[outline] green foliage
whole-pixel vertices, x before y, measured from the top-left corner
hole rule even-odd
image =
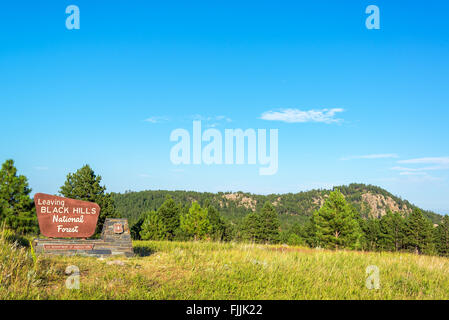
[[[264,206],[260,212],[251,213],[245,217],[243,224],[243,238],[252,242],[261,243],[275,243],[279,242],[280,238],[280,224],[279,220],[278,215],[272,204],[267,201]]]
[[[180,224],[180,213],[181,209],[180,205],[177,205],[171,197],[167,196],[165,201],[156,211],[152,211],[146,214],[141,225],[140,237],[144,240],[173,240],[176,238]],[[135,230],[137,234],[139,225],[138,224],[134,226]]]
[[[15,168],[13,160],[6,160],[2,165],[0,172],[0,221],[4,221],[8,227],[21,234],[30,233],[38,233],[38,227],[33,201],[30,197],[31,189],[29,188],[27,178],[22,175],[17,175],[17,169]]]
[[[85,201],[97,203],[101,209],[96,230],[97,236],[101,231],[106,218],[116,218],[120,216],[115,207],[114,201],[110,193],[106,193],[106,187],[101,185],[101,176],[97,176],[89,165],[85,165],[74,173],[69,173],[64,184],[60,189],[60,193],[65,197]]]
[[[434,252],[433,233],[433,227],[430,221],[424,217],[422,213],[419,209],[415,209],[412,213],[408,218],[406,222],[406,247],[409,251],[414,252],[418,254],[431,254]]]
[[[363,235],[357,219],[355,210],[346,201],[342,193],[337,190],[331,193],[323,206],[314,214],[314,218],[316,230],[316,235],[319,245],[326,248],[336,249],[341,248],[351,248],[355,249],[360,248]]]
[[[398,212],[392,213],[390,210],[386,215],[381,218],[379,222],[379,236],[378,243],[379,249],[389,251],[398,251],[404,248],[406,236],[406,225],[405,220]]]
[[[209,221],[211,225],[211,230],[210,235],[212,240],[219,241],[228,241],[232,239],[231,228],[230,224],[227,223],[222,217],[217,209],[211,205],[207,206],[208,216]]]
[[[181,215],[180,228],[188,235],[192,237],[196,240],[200,240],[205,239],[209,236],[212,231],[212,226],[209,220],[208,212],[207,208],[201,208],[198,202],[194,202],[186,214]]]
[[[202,193],[189,191],[167,191],[161,190],[134,192],[127,191],[123,194],[114,193],[113,197],[118,209],[122,216],[128,218],[131,225],[135,224],[145,213],[159,208],[165,200],[167,195],[171,196],[175,202],[180,204],[184,207],[190,206],[193,201],[197,201],[202,207],[212,206],[217,208],[223,219],[233,227],[234,238],[242,238],[241,230],[235,228],[242,224],[246,216],[254,211],[259,212],[267,201],[273,204],[277,211],[282,230],[287,231],[296,223],[303,225],[308,224],[315,211],[319,209],[332,190],[323,190],[319,189],[296,193],[261,195],[239,192],[233,194],[220,192],[215,194],[207,192]],[[347,202],[351,204],[362,218],[374,217],[378,218],[390,208],[384,203],[374,213],[363,199],[363,195],[368,194],[390,198],[401,215],[406,216],[415,207],[407,201],[395,196],[383,189],[372,185],[356,184],[351,184],[347,186],[336,187],[345,197]],[[439,224],[442,216],[429,211],[423,211],[424,216],[434,223]],[[254,205],[247,206],[248,202]]]
[[[444,256],[449,256],[449,216],[445,216],[442,220],[441,224],[436,227],[435,232],[435,238],[436,250],[439,255]]]
[[[130,229],[131,236],[133,240],[141,240],[140,231],[141,233],[143,222],[144,224],[145,218],[146,216],[144,215],[140,217],[138,221],[133,224]]]
[[[259,243],[263,242],[263,240],[261,236],[261,226],[262,224],[260,214],[259,214],[255,212],[249,214],[245,217],[241,227],[242,229],[242,238],[245,240],[252,242]]]
[[[372,251],[376,251],[377,250],[379,245],[380,227],[380,223],[379,219],[366,219],[361,221],[360,225],[364,234],[364,241],[363,248],[366,250]]]
[[[174,240],[176,232],[180,225],[180,215],[181,207],[175,203],[175,201],[169,196],[167,196],[166,199],[162,205],[157,211],[158,218],[163,226],[165,235],[164,239],[169,240]]]
[[[280,231],[280,224],[277,212],[273,206],[270,202],[266,202],[263,207],[260,214],[261,219],[260,220],[262,224],[261,233],[262,238],[265,242],[272,243],[276,243],[279,241]]]
[[[141,227],[140,236],[142,240],[164,240],[167,236],[167,231],[166,227],[163,223],[161,218],[156,210],[151,212],[147,213]]]

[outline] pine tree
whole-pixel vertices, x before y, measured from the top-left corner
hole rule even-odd
[[[194,238],[194,240],[200,240],[205,239],[211,234],[212,228],[208,216],[208,212],[207,208],[201,208],[197,201],[193,203],[188,212],[181,216],[180,226],[183,231],[190,236]]]
[[[362,236],[362,232],[357,219],[357,214],[350,204],[349,205],[339,190],[332,191],[328,198],[320,209],[314,213],[314,218],[317,240],[320,246],[333,249],[344,248],[352,248],[356,249],[361,247]]]
[[[397,251],[401,250],[404,246],[406,235],[405,233],[406,231],[405,219],[397,212],[393,213],[388,210],[387,214],[382,217],[379,222],[380,226],[379,242],[379,246],[382,250],[393,251]]]
[[[0,219],[9,227],[19,233],[38,233],[38,228],[37,219],[35,213],[33,201],[30,197],[31,190],[26,177],[22,175],[17,176],[17,169],[15,168],[13,160],[6,160],[2,165],[0,172]]]
[[[226,222],[225,222],[216,208],[210,205],[208,207],[207,205],[208,216],[211,226],[211,236],[213,240],[220,241],[226,240],[228,237],[228,228]]]
[[[304,226],[303,233],[303,237],[307,245],[313,248],[315,248],[319,246],[319,242],[317,236],[317,232],[315,220],[314,215],[312,215],[309,220],[308,220]]]
[[[242,225],[242,229],[243,239],[249,241],[257,243],[263,242],[261,226],[262,225],[261,220],[261,218],[259,214],[255,212],[252,212],[245,216]]]
[[[437,253],[442,256],[449,256],[449,216],[445,215],[440,223],[435,230],[435,244]]]
[[[167,232],[166,225],[162,221],[159,214],[155,211],[151,211],[146,214],[143,222],[141,227],[140,236],[142,240],[165,240],[167,237]]]
[[[74,173],[69,173],[64,184],[60,189],[61,195],[68,198],[97,203],[101,209],[96,231],[97,236],[101,231],[106,218],[115,218],[120,216],[115,209],[115,205],[110,193],[106,193],[106,187],[100,185],[102,177],[96,175],[89,165],[85,165]]]
[[[280,223],[278,215],[274,207],[270,202],[266,202],[263,207],[260,214],[261,230],[261,237],[264,242],[273,243],[277,243],[280,238],[280,233],[279,229],[280,227]]]
[[[433,227],[430,221],[423,216],[422,212],[418,209],[414,209],[412,213],[409,216],[406,223],[406,245],[408,250],[415,253],[420,254],[431,254],[434,252],[433,239]]]
[[[131,226],[130,230],[131,236],[133,240],[141,240],[140,231],[141,233],[143,222],[144,224],[145,218],[145,214],[144,214]]]
[[[378,249],[380,233],[380,223],[379,219],[365,219],[367,220],[362,220],[360,224],[362,229],[364,233],[364,249],[372,251],[374,251]]]
[[[174,240],[177,230],[180,225],[180,213],[181,209],[179,205],[176,204],[172,197],[166,196],[165,200],[161,207],[157,210],[157,214],[161,222],[164,227],[165,233],[165,240]]]

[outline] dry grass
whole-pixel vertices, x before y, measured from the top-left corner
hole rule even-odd
[[[149,242],[139,241],[134,243],[136,252],[147,255],[129,259],[119,258],[123,265],[112,259],[101,259],[78,257],[37,258],[35,266],[27,250],[11,246],[1,251],[2,267],[1,271],[2,279],[0,293],[0,298],[17,299],[445,299],[449,298],[449,259],[444,258],[391,253],[364,253],[348,251],[327,251],[296,247],[267,246],[246,244],[199,242]],[[65,285],[67,277],[65,270],[68,265],[76,265],[80,271],[80,290],[68,290]],[[366,268],[370,265],[376,265],[380,271],[380,290],[370,290],[366,288]],[[14,276],[7,283],[3,278],[9,268],[14,268]],[[36,268],[35,276],[28,279],[28,272]]]

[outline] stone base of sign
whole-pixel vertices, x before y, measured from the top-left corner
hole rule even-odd
[[[36,254],[55,255],[75,255],[99,257],[105,257],[121,255],[123,256],[130,257],[134,256],[129,228],[127,219],[107,219],[105,221],[100,239],[35,239],[33,242],[33,247],[36,253]]]

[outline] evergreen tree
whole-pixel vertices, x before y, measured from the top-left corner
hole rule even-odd
[[[141,233],[143,223],[144,223],[146,214],[145,216],[145,214],[139,218],[137,222],[134,223],[130,229],[131,236],[133,240],[141,240],[140,231]]]
[[[380,231],[379,238],[378,242],[380,249],[390,251],[397,251],[401,250],[404,246],[405,239],[406,235],[405,224],[405,219],[397,212],[393,213],[388,210],[387,214],[382,217],[379,222],[380,227]]]
[[[194,240],[200,240],[205,239],[211,234],[212,228],[208,216],[208,212],[207,208],[202,208],[197,202],[193,202],[192,205],[187,213],[181,216],[180,226],[183,231],[190,236],[194,238]]]
[[[0,172],[0,221],[4,221],[7,226],[19,233],[37,233],[38,229],[37,218],[35,213],[33,201],[30,197],[31,189],[29,188],[27,178],[22,175],[17,176],[17,169],[15,168],[13,160],[6,160],[2,165]]]
[[[409,216],[406,223],[406,245],[408,250],[415,253],[420,254],[431,254],[434,252],[433,239],[433,226],[429,220],[423,216],[421,210],[415,209]]]
[[[278,215],[275,209],[271,203],[267,201],[264,205],[261,211],[260,216],[261,227],[260,229],[261,233],[260,238],[265,242],[271,243],[275,243],[279,242],[280,237],[280,233],[279,229],[280,227],[280,223]]]
[[[141,227],[140,236],[142,240],[166,240],[168,233],[166,227],[161,218],[159,214],[155,211],[151,211],[146,214],[143,222]]]
[[[280,223],[278,215],[274,208],[270,202],[266,202],[260,212],[254,212],[246,215],[243,222],[242,229],[244,239],[252,242],[261,243],[275,243],[279,242],[280,238]]]
[[[359,225],[355,210],[346,201],[343,195],[339,190],[332,191],[328,198],[320,209],[314,213],[314,217],[317,241],[321,247],[336,249],[341,248],[360,248],[363,234]]]
[[[435,244],[437,253],[442,256],[449,256],[449,216],[445,215],[447,216],[444,216],[441,222],[437,227],[435,230]]]
[[[172,197],[167,196],[164,202],[161,207],[157,210],[157,214],[161,222],[164,227],[165,233],[165,239],[170,240],[174,240],[177,230],[180,225],[180,213],[181,209],[179,205],[176,204]]]
[[[225,222],[216,208],[210,205],[208,207],[207,205],[208,216],[211,226],[211,234],[210,234],[212,239],[218,241],[223,241],[227,239],[228,237],[228,228],[226,222]]]
[[[303,237],[307,245],[313,248],[315,248],[319,246],[319,242],[317,236],[317,232],[315,220],[314,215],[312,215],[309,220],[308,220],[304,226],[303,231]]]
[[[115,218],[119,216],[115,209],[115,205],[110,193],[106,193],[106,187],[100,185],[101,181],[101,176],[96,175],[89,165],[85,165],[74,173],[69,173],[64,184],[60,189],[61,195],[68,198],[97,203],[101,209],[96,231],[97,236],[102,231],[103,225],[106,218]]]
[[[374,251],[378,249],[378,245],[380,234],[380,224],[379,219],[364,219],[366,220],[362,220],[360,224],[362,229],[364,233],[364,249],[372,251]]]
[[[257,243],[259,243],[263,242],[261,226],[262,225],[261,218],[259,214],[255,212],[252,212],[245,216],[245,217],[242,224],[242,229],[243,239],[249,241]]]

